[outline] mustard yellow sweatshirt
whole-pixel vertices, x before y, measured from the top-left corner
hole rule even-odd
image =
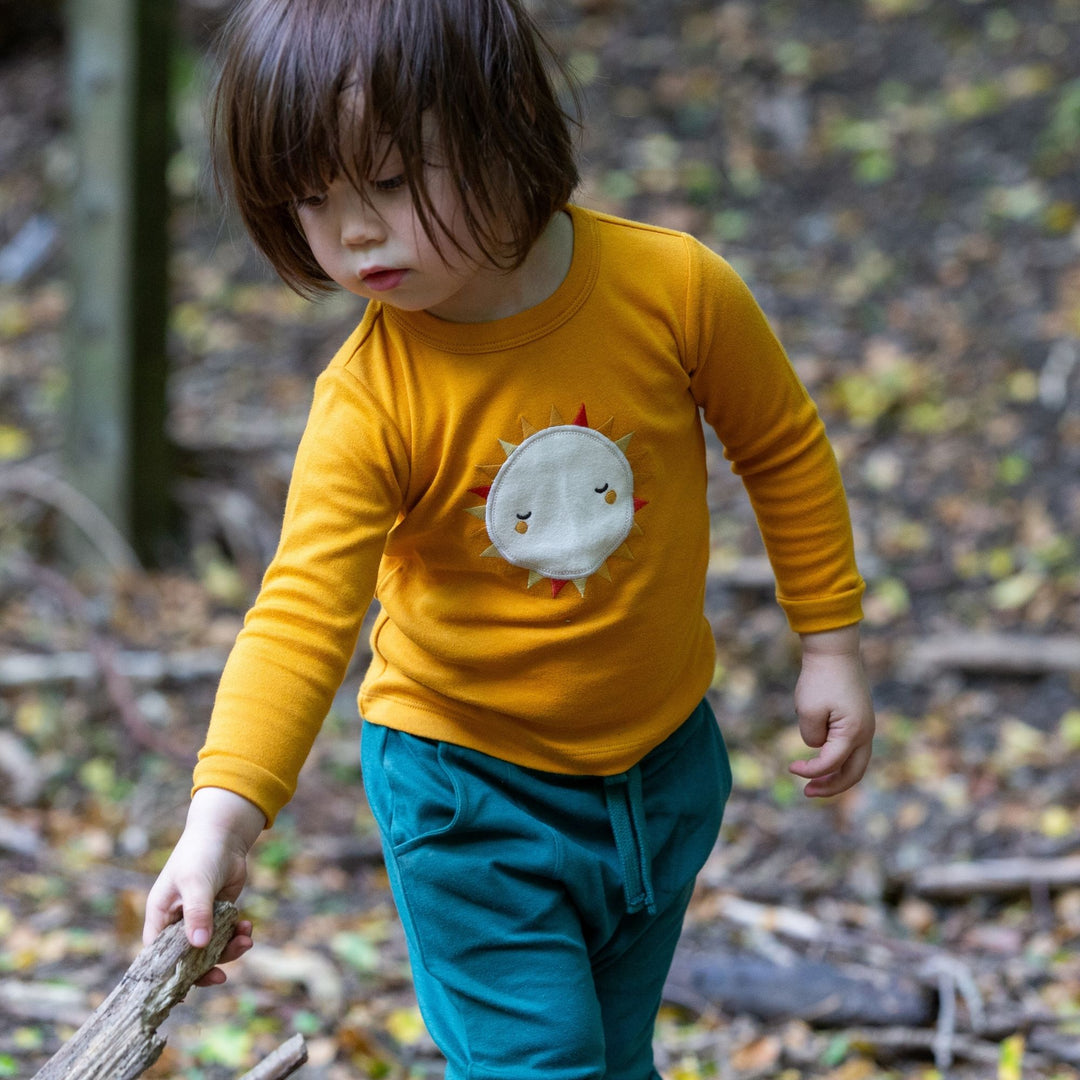
[[[841,478],[820,418],[748,289],[725,261],[688,236],[571,207],[575,248],[569,275],[554,294],[535,308],[495,322],[461,325],[371,302],[360,324],[317,381],[310,416],[298,451],[278,549],[224,671],[194,784],[232,789],[260,806],[270,821],[294,793],[297,776],[343,676],[371,598],[381,603],[358,705],[367,721],[474,748],[525,766],[563,774],[621,773],[672,733],[705,693],[714,671],[714,640],[703,610],[710,535],[702,415],[717,433],[749,494],[777,580],[777,598],[795,632],[821,632],[859,621],[861,592]]]

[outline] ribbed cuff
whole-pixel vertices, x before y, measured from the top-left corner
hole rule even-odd
[[[865,582],[861,579],[855,588],[837,595],[817,598],[793,600],[777,595],[777,601],[785,613],[792,630],[797,633],[816,633],[837,629],[860,621],[863,616],[861,600],[865,590]]]

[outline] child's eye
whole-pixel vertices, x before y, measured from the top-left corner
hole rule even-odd
[[[326,200],[326,193],[317,193],[297,198],[294,203],[295,209],[317,209],[325,204]]]
[[[407,181],[403,174],[373,181],[373,185],[375,189],[381,192],[388,192],[398,190],[406,185]]]

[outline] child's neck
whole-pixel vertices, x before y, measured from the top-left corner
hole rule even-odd
[[[454,322],[484,322],[505,318],[529,309],[543,302],[559,288],[569,271],[573,256],[574,242],[573,222],[567,212],[558,212],[552,219],[530,250],[523,264],[515,270],[507,271],[493,269],[479,271],[474,281],[482,284],[480,288],[470,289],[467,303],[462,295],[451,311],[431,311],[435,315]]]

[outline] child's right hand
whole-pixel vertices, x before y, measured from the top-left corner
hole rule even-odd
[[[165,927],[183,918],[188,941],[195,947],[205,947],[213,931],[213,904],[216,899],[236,901],[246,880],[246,855],[266,823],[262,811],[245,798],[223,789],[205,788],[196,792],[192,799],[184,831],[148,896],[143,933],[143,945],[149,945]],[[252,947],[251,923],[245,920],[237,924],[236,931],[221,957],[223,963],[236,959]],[[224,982],[226,977],[220,967],[213,967],[196,985],[212,985]]]

